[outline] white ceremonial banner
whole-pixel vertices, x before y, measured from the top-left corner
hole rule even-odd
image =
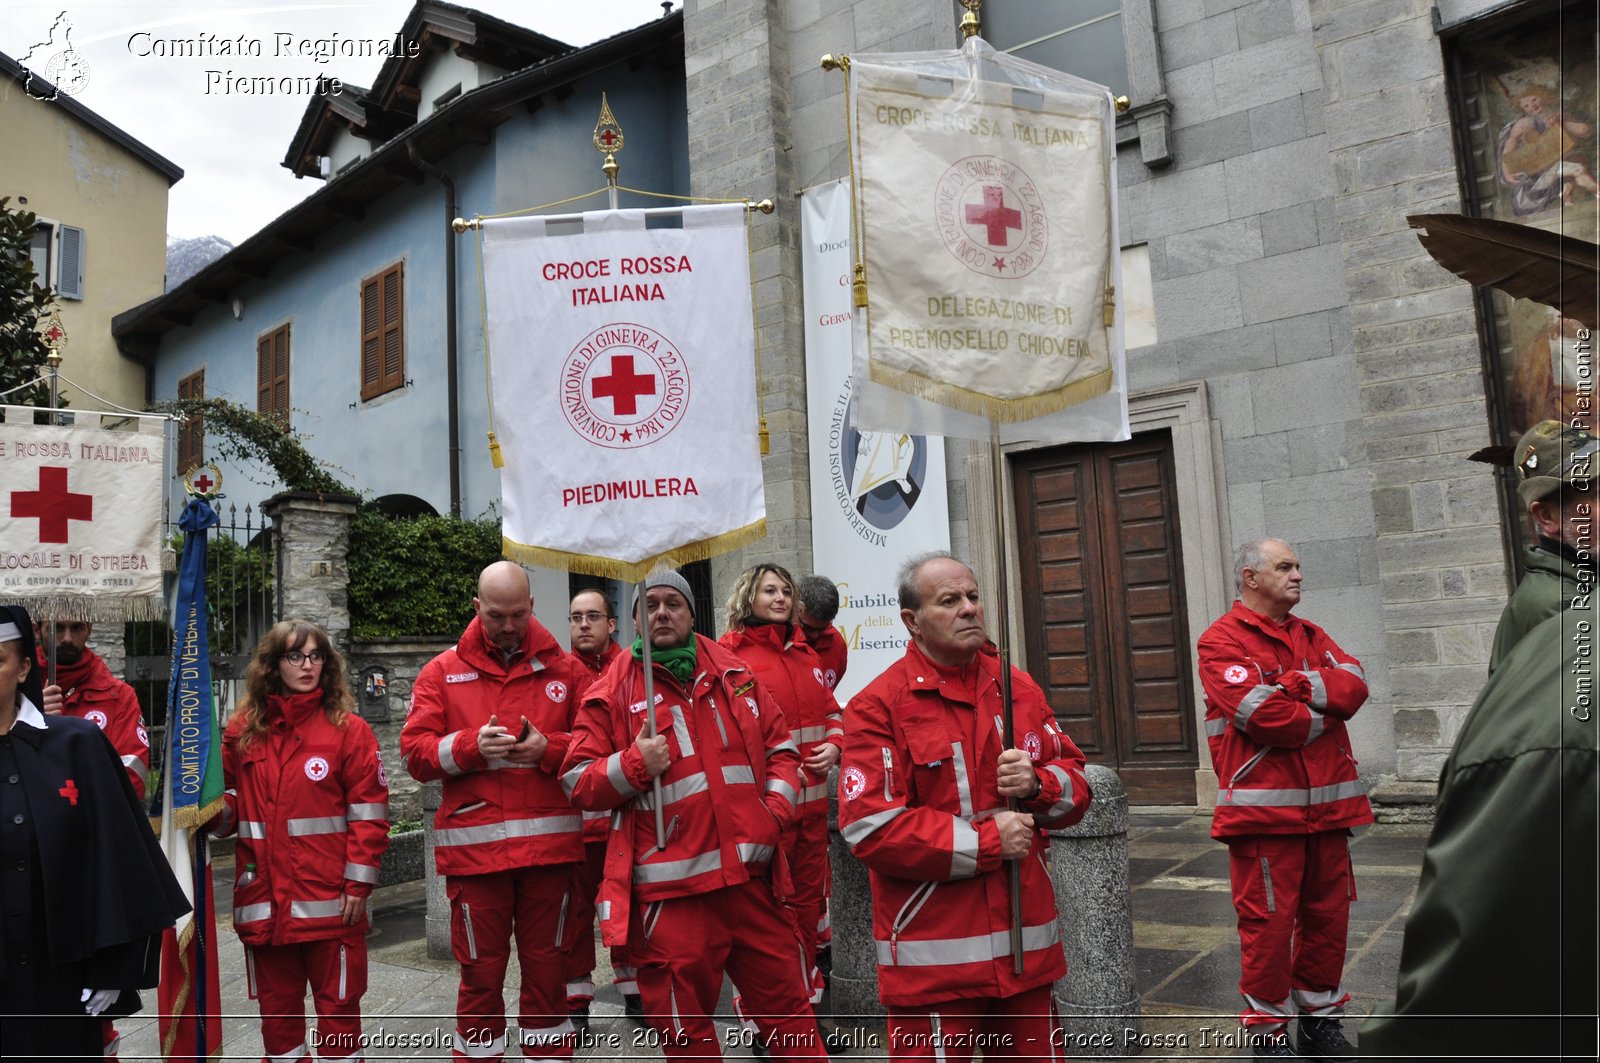
[[[632,210],[584,214],[580,233],[539,217],[483,222],[484,282],[495,429],[503,448],[502,499],[504,549],[509,558],[636,581],[660,558],[677,565],[735,548],[764,534],[764,497],[759,448],[748,252],[743,205],[684,208],[681,228],[645,228],[645,213]]]
[[[89,620],[144,619],[160,615],[162,604],[161,524],[165,418],[133,418],[133,430],[106,430],[94,425],[35,425],[33,408],[5,405],[0,430],[0,599],[24,601],[35,614]],[[74,413],[75,421],[99,420],[98,414]]]
[[[851,277],[848,182],[840,181],[806,190],[802,196],[802,265],[814,570],[840,584],[841,608],[836,621],[849,646],[848,668],[834,693],[844,703],[903,654],[908,637],[899,616],[896,568],[916,553],[950,548],[944,439],[895,431],[857,431],[852,424],[851,333]]]
[[[852,55],[849,71],[854,109],[850,117],[858,212],[869,304],[855,323],[858,378],[878,386],[860,388],[862,425],[914,427],[919,430],[987,439],[997,424],[1004,439],[1127,439],[1124,356],[1119,312],[1106,321],[1106,289],[1121,290],[1116,226],[1114,109],[1107,89],[995,51],[978,37],[955,52]]]

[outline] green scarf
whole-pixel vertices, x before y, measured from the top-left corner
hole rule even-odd
[[[686,646],[668,649],[660,649],[653,647],[651,654],[652,662],[661,665],[682,684],[687,684],[695,672],[697,657],[696,642],[691,640]],[[643,660],[643,644],[642,637],[636,637],[632,645],[632,655],[635,660]]]

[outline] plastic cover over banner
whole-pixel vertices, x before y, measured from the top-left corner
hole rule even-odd
[[[1007,430],[1007,438],[1126,439],[1125,376],[1120,319],[1106,320],[1107,291],[1120,285],[1116,227],[1114,111],[1109,89],[1000,53],[976,36],[953,52],[852,55],[849,67],[856,200],[869,304],[856,320],[857,373],[880,387],[862,390],[861,426],[897,428],[988,438],[991,425],[1038,421],[1031,431]],[[885,387],[921,402],[892,399],[880,393]],[[1070,410],[1073,417],[1048,423],[1040,420]],[[927,403],[949,412],[920,410]]]

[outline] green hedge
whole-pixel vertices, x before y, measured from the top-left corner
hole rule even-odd
[[[471,520],[437,516],[396,519],[369,507],[360,509],[350,528],[349,599],[353,638],[458,636],[472,616],[471,604],[481,569],[501,558],[501,527],[499,519]]]

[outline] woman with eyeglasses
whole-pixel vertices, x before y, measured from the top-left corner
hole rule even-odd
[[[318,1055],[325,1060],[362,1058],[360,1000],[367,987],[367,900],[378,879],[381,856],[388,844],[387,778],[373,731],[355,712],[342,660],[322,628],[304,619],[275,624],[257,646],[246,673],[246,691],[223,735],[223,759],[226,806],[212,833],[237,833],[233,926],[245,945],[250,994],[259,1002],[264,1053],[269,1059],[308,1059],[304,1000],[308,983],[317,1010]]]
[[[156,986],[162,933],[190,908],[158,846],[116,751],[93,722],[65,715],[44,715],[32,619],[20,606],[0,605],[0,1017],[0,1058],[96,1061],[102,1056],[101,1015],[127,1016],[141,1007],[136,989]]]
[[[783,566],[764,562],[753,566],[740,575],[726,602],[727,631],[719,642],[744,660],[781,709],[802,758],[801,787],[795,815],[782,837],[783,849],[792,883],[789,897],[784,902],[794,917],[805,967],[811,977],[813,1006],[820,1003],[824,982],[815,964],[820,926],[826,914],[831,885],[826,788],[829,771],[839,759],[843,737],[841,710],[826,682],[819,657],[808,644],[796,618],[795,580]]]

